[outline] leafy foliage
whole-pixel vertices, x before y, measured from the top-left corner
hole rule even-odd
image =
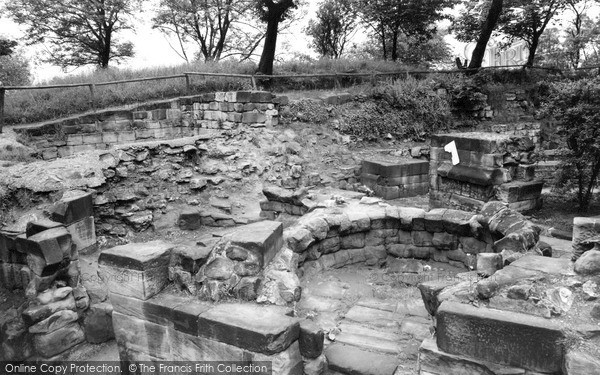
[[[14,48],[19,44],[15,41],[7,39],[1,38],[0,39],[0,56],[6,56],[10,55],[14,52]]]
[[[311,19],[305,33],[313,38],[313,47],[322,57],[335,58],[339,58],[343,53],[346,45],[349,39],[357,27],[357,13],[351,0],[327,0],[319,6],[316,16],[316,21]]]
[[[17,54],[14,54],[10,56],[0,56],[0,81],[2,85],[9,86],[25,86],[31,84],[30,69],[28,61],[23,57]]]
[[[436,32],[435,22],[445,19],[447,15],[443,12],[445,8],[451,7],[458,2],[454,0],[432,0],[428,1],[412,0],[356,0],[363,22],[370,28],[381,44],[384,59],[390,58],[395,62],[399,57],[398,42],[402,36],[409,38],[417,38],[422,42],[429,40]]]
[[[544,113],[553,117],[561,123],[562,127],[561,135],[566,141],[566,147],[556,180],[556,187],[566,189],[575,188],[579,207],[583,211],[587,210],[591,201],[593,189],[597,184],[600,168],[600,77],[589,80],[584,80],[556,83],[551,86],[550,94],[544,105]]]
[[[135,6],[139,4],[139,0],[15,0],[6,4],[7,13],[18,23],[25,26],[28,43],[45,43],[48,47],[48,55],[43,59],[47,62],[64,67],[72,66],[95,65],[104,68],[108,67],[110,61],[117,61],[133,56],[133,45],[128,42],[119,42],[115,39],[119,31],[132,28],[126,20],[127,16],[131,15]]]
[[[253,0],[185,0],[161,0],[159,8],[153,20],[154,27],[168,35],[176,36],[178,43],[178,49],[173,48],[187,63],[191,60],[185,44],[191,40],[198,46],[197,59],[205,61],[215,61],[232,56],[241,56],[244,60],[252,54],[264,37],[264,33],[257,26],[251,15],[255,5]]]
[[[426,80],[420,80],[411,77],[400,80],[390,81],[373,89],[370,95],[376,102],[365,104],[360,112],[342,115],[343,120],[340,124],[340,130],[345,133],[368,139],[375,139],[382,138],[389,134],[402,138],[411,138],[417,140],[423,140],[425,136],[447,127],[450,120],[450,108],[447,98],[439,96],[434,92],[435,82]]]

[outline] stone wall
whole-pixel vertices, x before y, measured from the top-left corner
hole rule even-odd
[[[215,304],[198,300],[178,291],[175,284],[170,284],[169,276],[172,272],[169,259],[180,257],[181,251],[174,246],[160,241],[144,244],[128,244],[103,251],[100,257],[100,272],[109,289],[111,302],[114,308],[113,323],[121,361],[235,361],[258,365],[269,361],[274,374],[313,374],[310,368],[323,368],[327,361],[322,354],[324,334],[320,329],[312,329],[294,316],[292,310],[284,307],[233,302]],[[267,246],[262,248],[260,263],[269,262],[281,245],[281,234],[265,229],[266,238],[251,236],[257,233],[257,228],[247,228],[241,235],[232,234],[227,244],[238,243],[234,257],[214,251],[214,258],[207,260],[208,266],[233,258],[239,260],[244,254],[248,257],[250,244],[262,238]]]
[[[473,132],[437,135],[432,136],[430,170],[430,207],[448,207],[478,211],[487,201],[498,200],[506,203],[512,208],[521,212],[540,208],[543,181],[535,179],[535,156],[533,141],[527,137],[500,135],[502,134]],[[443,150],[451,141],[455,143],[459,159],[458,165],[453,164],[450,153]]]
[[[429,187],[429,162],[426,160],[413,159],[397,160],[391,158],[386,160],[363,160],[362,165],[360,179],[362,183],[373,191],[374,195],[389,200],[427,194]]]
[[[27,140],[27,144],[35,147],[44,159],[48,160],[96,149],[105,149],[121,144],[153,140],[182,138],[204,134],[203,129],[230,129],[242,126],[255,127],[269,127],[277,125],[279,117],[279,104],[287,104],[287,97],[276,97],[269,92],[257,91],[240,91],[236,92],[219,92],[179,98],[167,101],[152,102],[120,110],[106,110],[38,125],[18,126],[13,129]]]
[[[112,331],[104,326],[102,332],[93,331],[97,320],[110,323],[110,306],[100,305],[90,308],[90,298],[82,282],[79,261],[79,255],[96,249],[96,238],[93,215],[92,194],[81,191],[67,191],[60,200],[49,207],[45,213],[33,213],[24,216],[14,224],[0,229],[0,283],[7,289],[24,289],[29,302],[21,315],[2,316],[1,332],[3,353],[0,357],[4,360],[22,360],[32,357],[42,360],[59,360],[67,355],[70,349],[86,340],[96,343],[110,339]]]
[[[539,236],[539,229],[526,220],[524,216],[507,208],[499,202],[487,204],[479,215],[467,212],[450,209],[434,209],[427,212],[421,209],[391,206],[383,203],[367,204],[352,204],[341,212],[331,215],[318,210],[302,217],[297,225],[287,229],[284,234],[287,246],[299,255],[299,263],[305,272],[319,272],[326,269],[343,267],[350,264],[361,263],[376,265],[385,261],[387,257],[430,259],[476,270],[478,254],[485,253],[522,253],[535,249]],[[362,202],[369,202],[372,198],[364,198]]]

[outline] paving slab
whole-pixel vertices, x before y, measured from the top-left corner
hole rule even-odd
[[[552,258],[533,255],[529,255],[521,258],[510,264],[510,267],[514,267],[556,275],[574,276],[573,263],[570,259],[562,258]]]
[[[398,323],[396,322],[397,315],[391,312],[357,305],[353,307],[346,313],[345,318],[352,321],[376,326],[384,328],[396,327]]]
[[[393,375],[398,365],[397,356],[372,352],[349,345],[345,345],[340,343],[334,343],[325,350],[325,354],[328,360],[330,369],[348,375]]]

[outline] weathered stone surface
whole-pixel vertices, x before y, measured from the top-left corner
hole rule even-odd
[[[234,262],[227,258],[218,257],[206,265],[204,272],[206,276],[212,279],[219,280],[228,280],[232,275],[234,271]]]
[[[47,318],[58,311],[65,310],[76,310],[75,301],[72,295],[62,300],[54,302],[49,303],[44,305],[39,305],[31,306],[24,310],[22,315],[23,319],[28,326],[30,326]]]
[[[163,360],[167,360],[171,358],[171,344],[168,337],[168,327],[156,324],[125,315],[114,311],[112,316],[115,338],[119,346]]]
[[[503,267],[503,269],[496,272],[492,277],[479,281],[476,286],[477,292],[480,298],[487,299],[491,297],[501,288],[513,285],[519,283],[524,279],[540,275],[541,272],[518,267],[511,266]],[[546,257],[538,257],[542,259]]]
[[[311,320],[306,319],[300,322],[300,328],[299,339],[300,351],[303,357],[314,359],[320,357],[323,350],[324,336],[324,332],[316,323]]]
[[[254,252],[262,256],[262,261],[264,265],[268,264],[283,245],[283,227],[282,223],[273,221],[263,221],[239,227],[232,233],[227,235],[226,239],[237,245]]]
[[[329,369],[335,371],[346,374],[381,375],[393,375],[398,365],[398,362],[395,355],[389,355],[367,351],[356,347],[339,343],[334,343],[325,350],[325,354],[329,362]]]
[[[108,341],[114,338],[112,319],[113,306],[109,303],[104,302],[102,303],[92,305],[86,312],[83,324],[86,341],[90,343],[97,344]]]
[[[299,348],[298,342],[293,342],[288,348],[281,352],[270,355],[259,353],[253,353],[245,352],[245,357],[254,362],[262,361],[271,363],[273,374],[298,375],[303,375],[303,363]]]
[[[477,255],[477,271],[479,275],[486,277],[492,276],[498,270],[502,269],[503,265],[503,260],[501,254],[491,253],[481,253]]]
[[[573,259],[576,260],[586,251],[594,248],[594,243],[590,242],[589,240],[600,235],[600,217],[575,217],[573,221],[573,238],[572,242],[573,248]]]
[[[71,310],[60,310],[53,314],[47,318],[35,324],[29,328],[29,333],[39,334],[52,332],[67,325],[68,324],[77,321],[78,317],[77,313]]]
[[[202,213],[197,209],[188,209],[181,212],[178,219],[177,223],[179,228],[183,230],[194,230],[199,229],[202,225]]]
[[[68,191],[63,196],[61,200],[53,205],[49,210],[51,220],[59,222],[63,224],[68,225],[88,217],[93,216],[93,201],[92,194],[82,191]]]
[[[168,283],[168,269],[170,258],[170,251],[174,246],[160,241],[152,241],[143,244],[135,243],[115,247],[103,251],[99,257],[99,274],[108,287],[111,293],[120,294],[146,300],[161,291]]]
[[[185,271],[193,274],[197,273],[201,266],[204,265],[211,251],[211,247],[198,245],[192,246],[179,245],[173,248],[171,252],[170,263],[170,267],[180,267]]]
[[[418,286],[425,308],[430,315],[435,316],[442,301],[439,298],[440,293],[446,288],[458,284],[463,280],[453,277],[443,277],[433,280],[429,280],[419,283]]]
[[[26,232],[26,237],[30,237],[38,233],[42,232],[46,230],[55,228],[63,226],[63,224],[55,221],[53,221],[47,218],[42,218],[35,221],[31,221],[27,223]]]
[[[595,374],[600,373],[600,361],[595,355],[578,350],[571,349],[566,352],[563,373],[563,374],[568,375],[582,375]]]
[[[95,245],[96,243],[96,237],[94,220],[95,219],[91,216],[78,221],[66,226],[66,228],[71,237],[72,244],[75,246],[75,251],[81,251]]]
[[[61,287],[63,288],[49,289],[44,291],[40,293],[36,296],[36,301],[42,304],[49,304],[49,303],[62,300],[68,297],[72,292],[74,288],[68,287]]]
[[[432,241],[432,245],[438,249],[443,250],[454,250],[458,248],[458,237],[454,234],[449,233],[445,232],[435,232]]]
[[[356,233],[340,237],[340,249],[348,249],[363,248],[365,245],[365,233]]]
[[[420,374],[427,375],[445,375],[450,374],[473,375],[525,375],[525,371],[518,368],[503,366],[489,362],[479,361],[466,357],[447,353],[439,349],[434,338],[426,338],[419,348],[419,364]]]
[[[545,319],[528,315],[516,313],[507,314],[500,310],[473,307],[469,305],[452,302],[444,302],[439,308],[437,316],[437,344],[440,349],[451,354],[467,356],[475,359],[519,367],[535,371],[552,373],[561,371],[564,355],[562,341],[564,337],[560,327]]]
[[[26,253],[35,255],[44,259],[46,265],[53,265],[61,262],[65,259],[70,259],[72,250],[71,246],[72,244],[70,235],[64,227],[58,227],[35,234],[23,241],[23,246],[22,248]],[[41,272],[36,274],[41,275]]]
[[[600,251],[596,250],[588,250],[581,255],[574,264],[574,268],[575,272],[582,274],[589,275],[594,275],[600,273]]]
[[[428,246],[432,246],[433,242],[433,234],[427,231],[419,231],[415,230],[413,231],[412,232],[412,242],[417,246],[423,247]]]
[[[527,255],[522,257],[521,257],[510,264],[512,265],[510,266],[554,275],[574,276],[573,264],[569,259],[561,258],[554,258],[544,257],[537,255]]]
[[[85,339],[83,332],[78,323],[71,323],[50,333],[42,334],[38,334],[33,337],[34,348],[39,355],[48,358],[63,352],[84,341]]]
[[[265,354],[275,354],[287,349],[299,336],[299,324],[297,319],[282,314],[282,309],[271,306],[263,306],[251,304],[229,303],[217,305],[199,316],[198,326],[198,335],[252,351]]]
[[[327,358],[323,353],[318,357],[313,359],[307,358],[303,358],[304,374],[309,375],[326,375],[328,368],[328,363]]]

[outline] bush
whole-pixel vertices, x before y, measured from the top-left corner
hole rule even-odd
[[[593,189],[596,186],[600,168],[600,78],[596,77],[590,80],[583,80],[567,82],[561,82],[550,85],[550,92],[543,105],[543,114],[554,117],[562,126],[560,133],[566,141],[566,150],[564,150],[564,158],[560,164],[555,184],[556,188],[568,191],[574,188],[576,192],[579,209],[583,211],[587,210],[591,201]]]
[[[22,57],[14,54],[12,55],[0,56],[0,82],[5,86],[24,86],[30,84],[30,74],[29,63]]]
[[[345,133],[368,139],[375,139],[385,137],[388,133],[400,138],[411,138],[415,140],[423,140],[426,136],[443,128],[448,128],[450,120],[450,107],[447,98],[437,95],[434,90],[435,82],[431,80],[418,80],[411,77],[405,79],[391,80],[374,88],[368,96],[376,102],[363,105],[361,112],[343,115],[340,124],[340,130]]]

